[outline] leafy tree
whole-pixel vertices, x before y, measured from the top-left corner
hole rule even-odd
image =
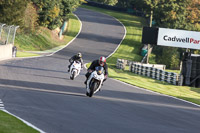
[[[157,56],[158,60],[157,59],[157,63],[165,64],[167,68],[173,69],[177,69],[179,68],[180,60],[179,62],[180,57],[179,57],[180,55],[178,51],[178,48],[174,47],[167,47],[163,48],[162,46],[161,50],[162,48],[162,54],[161,56]]]
[[[32,0],[35,5],[36,3],[37,9],[38,7],[39,20],[39,24],[43,26],[48,27],[50,29],[55,29],[55,28],[60,26],[63,22],[67,20],[68,16],[68,14],[73,12],[80,4],[80,0]]]
[[[75,11],[76,8],[80,5],[81,1],[79,0],[61,0],[61,4],[60,9],[61,7],[61,13],[60,14],[62,18],[63,21],[66,21],[68,17],[68,15],[74,11]]]
[[[60,13],[59,4],[59,0],[58,2],[54,0],[33,0],[33,2],[37,5],[39,17],[39,24],[43,26],[47,27],[51,29],[56,28],[53,26],[58,26],[60,24],[59,21],[59,11]]]
[[[36,9],[33,4],[34,3],[30,2],[27,4],[26,10],[25,8],[24,23],[24,31],[28,33],[30,33],[34,31],[35,31],[35,29],[38,25],[37,20],[38,22],[38,15]]]
[[[90,0],[93,1],[100,3],[109,5],[113,6],[117,4],[115,3],[118,3],[118,0]]]
[[[195,30],[200,31],[200,1],[198,0],[191,0],[187,7],[187,11],[188,15],[187,13],[187,18],[189,25],[188,27],[187,25],[187,29],[191,30]]]
[[[23,20],[24,16],[24,12],[28,2],[28,0],[1,0],[0,3],[0,22],[2,23],[6,23],[8,25],[19,25],[21,28],[24,27],[24,22]]]
[[[185,28],[187,24],[187,17],[186,19],[187,13],[187,9],[188,1],[182,0],[160,0],[160,4],[159,2],[156,8],[155,7],[154,19],[156,22],[158,26],[163,27],[177,29],[185,29]]]
[[[131,2],[133,1],[131,0],[118,0],[118,3],[116,5],[119,7],[127,8],[130,7]]]

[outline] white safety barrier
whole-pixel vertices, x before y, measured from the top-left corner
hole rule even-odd
[[[149,64],[143,64],[136,62],[130,62],[122,59],[118,59],[117,62],[116,66],[119,70],[120,69],[124,70],[126,65],[129,64],[129,71],[133,72],[133,73],[145,76],[150,77],[154,79],[161,80],[159,81],[164,81],[172,84],[177,85],[178,80],[178,76],[180,76],[176,73],[163,71],[165,70],[165,65],[159,65],[155,64],[157,65]]]

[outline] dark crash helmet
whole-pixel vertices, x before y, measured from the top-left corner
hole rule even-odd
[[[77,52],[77,57],[82,58],[82,54],[79,52],[78,54]]]
[[[99,59],[99,64],[100,66],[104,66],[104,65],[106,62],[106,58],[103,56],[102,55]]]

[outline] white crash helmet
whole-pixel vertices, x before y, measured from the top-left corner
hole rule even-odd
[[[99,59],[99,62],[100,66],[104,66],[104,65],[106,62],[106,58],[103,56],[102,55]]]

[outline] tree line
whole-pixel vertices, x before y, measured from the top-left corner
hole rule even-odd
[[[68,15],[72,12],[80,5],[82,0],[1,0],[0,3],[0,21],[1,23],[5,23],[8,25],[19,25],[21,30],[22,29],[26,32],[30,32],[34,31],[37,26],[42,26],[46,27],[50,29],[54,29],[62,25],[64,21],[67,21],[68,17]]]

